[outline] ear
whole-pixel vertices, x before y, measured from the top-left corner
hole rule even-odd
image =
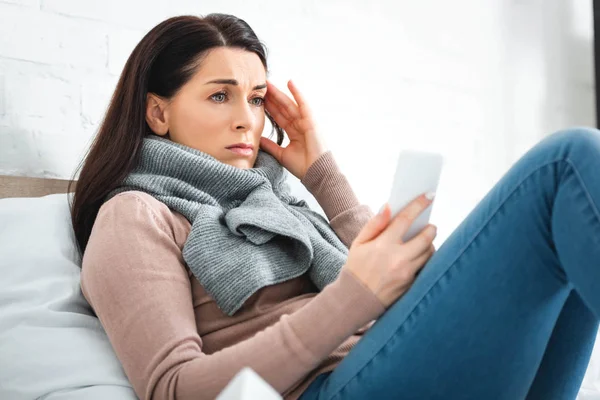
[[[147,93],[146,116],[146,120],[149,126],[154,133],[160,136],[166,135],[169,131],[168,120],[166,111],[167,101],[153,93]]]

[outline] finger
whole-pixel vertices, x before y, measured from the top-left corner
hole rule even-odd
[[[353,242],[354,243],[362,244],[370,241],[379,236],[380,233],[385,229],[389,222],[391,212],[388,204],[385,204],[383,208],[377,215],[372,218],[365,224],[356,237]]]
[[[301,114],[305,116],[310,115],[310,109],[304,98],[304,97],[296,85],[292,80],[289,80],[288,87],[294,98],[299,108]]]
[[[277,108],[284,117],[289,120],[293,119],[294,113],[289,111],[285,103],[282,102],[281,98],[276,95],[275,90],[277,89],[273,89],[267,93],[265,97],[266,103]]]
[[[267,92],[266,96],[270,97],[279,107],[284,113],[288,119],[298,118],[300,114],[299,115],[298,105],[284,93],[277,88],[269,81],[267,81]]]
[[[431,205],[432,201],[425,195],[421,195],[412,201],[394,217],[388,228],[382,235],[386,238],[385,240],[396,242],[403,237],[417,217]]]
[[[417,273],[424,267],[434,254],[435,250],[433,246],[431,246],[428,249],[410,263],[410,267],[415,273],[416,274]]]
[[[271,102],[267,101],[265,104],[266,109],[268,112],[273,118],[278,125],[284,129],[285,129],[289,126],[290,122],[283,114],[282,112],[276,104],[276,103]]]
[[[434,225],[430,225],[426,226],[422,231],[410,240],[403,244],[401,247],[403,254],[406,259],[413,259],[417,258],[425,252],[431,248],[433,240],[434,240],[437,234],[437,229]]]
[[[287,111],[281,105],[277,100],[271,93],[271,95],[267,94],[265,97],[265,106],[267,110],[272,111],[273,111],[273,114],[278,114],[281,118],[289,121],[290,117]]]
[[[271,140],[265,137],[261,137],[260,140],[260,147],[269,154],[273,156],[280,164],[281,162],[281,156],[284,148],[283,148]]]

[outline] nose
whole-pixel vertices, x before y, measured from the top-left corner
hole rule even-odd
[[[232,126],[235,131],[249,131],[253,130],[256,122],[255,120],[256,118],[251,105],[244,101],[243,104],[239,104],[235,109],[232,122]]]

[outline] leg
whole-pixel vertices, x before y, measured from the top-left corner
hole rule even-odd
[[[302,399],[361,399],[365,398],[390,399],[522,399],[526,397],[538,371],[551,336],[571,291],[575,289],[587,307],[594,312],[596,319],[600,313],[600,219],[598,208],[600,204],[600,136],[597,131],[578,129],[552,135],[533,148],[511,169],[440,248],[419,275],[411,289],[382,316],[334,371],[328,377],[318,380],[316,390],[311,386]],[[581,356],[578,367],[584,368],[588,360]],[[568,374],[561,379],[575,381]],[[579,320],[579,316],[569,314],[570,318]]]
[[[547,347],[541,364],[527,397],[528,400],[560,399],[575,399],[581,385],[593,348],[598,327],[598,323],[595,317],[582,301],[577,292],[572,292],[562,310]]]

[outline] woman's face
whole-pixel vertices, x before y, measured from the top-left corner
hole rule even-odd
[[[192,78],[170,100],[163,100],[152,94],[148,95],[147,114],[147,121],[154,132],[173,141],[196,149],[209,154],[224,163],[243,169],[252,168],[255,162],[265,121],[264,102],[266,91],[266,71],[259,57],[254,53],[239,49],[220,47],[210,51],[204,58],[200,67]],[[240,144],[251,146],[246,149],[231,147]]]

